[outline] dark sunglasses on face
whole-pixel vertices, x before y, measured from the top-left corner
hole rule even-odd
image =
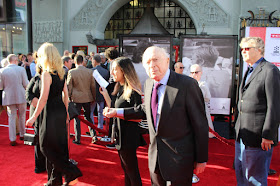
[[[201,71],[196,71],[194,72],[189,72],[192,74],[197,74]]]
[[[254,47],[245,47],[247,48],[242,48],[240,49],[242,53],[243,50],[248,51],[252,48],[256,48]]]
[[[184,69],[186,67],[179,67],[180,69]]]

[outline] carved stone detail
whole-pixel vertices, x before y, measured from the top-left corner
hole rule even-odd
[[[73,19],[71,22],[72,22],[71,27],[72,30],[92,30],[100,16],[102,12],[110,3],[111,2],[115,0],[88,0],[88,1],[82,8],[78,13]]]
[[[214,27],[218,26],[222,26],[227,27],[229,24],[229,17],[227,13],[223,10],[212,0],[183,0],[185,1],[181,1],[187,8],[189,12],[191,12],[193,16],[195,16],[197,21],[198,21],[196,24],[201,27],[202,25]]]
[[[173,0],[176,4],[181,4],[182,8],[188,11],[193,18],[193,20],[198,28],[202,28],[203,23],[207,27],[229,27],[229,15],[213,0]],[[104,14],[105,9],[109,8],[110,10],[116,12],[115,7],[111,7],[112,3],[117,1],[120,2],[120,1],[124,3],[125,0],[88,0],[78,13],[74,17],[71,22],[71,30],[78,31],[91,31],[95,32],[97,30],[101,33],[105,31],[97,27],[96,23],[102,19],[100,15]],[[113,12],[108,12],[109,15]],[[103,23],[106,24],[108,23]]]
[[[63,42],[63,21],[61,20],[55,21],[44,21],[34,22],[33,25],[34,28],[33,29],[34,42],[36,43],[53,42],[51,43],[59,42]]]

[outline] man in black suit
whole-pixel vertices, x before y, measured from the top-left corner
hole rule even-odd
[[[239,93],[239,97],[238,110],[239,112],[235,128],[236,132],[235,159],[235,165],[236,177],[238,185],[267,185],[267,179],[273,148],[278,142],[278,129],[280,120],[280,116],[279,112],[280,108],[280,74],[278,68],[273,64],[268,62],[263,58],[264,52],[264,43],[262,39],[258,37],[248,37],[241,40],[240,47],[241,47],[243,60],[249,64],[249,66],[241,83]]]
[[[73,61],[70,57],[66,56],[63,56],[62,59],[64,65],[63,66],[64,71],[65,69],[66,78],[68,74],[69,69],[70,71],[73,63]]]
[[[193,170],[196,169],[196,173],[198,174],[204,171],[208,157],[208,125],[205,112],[204,100],[200,89],[196,80],[189,77],[174,72],[169,69],[169,59],[168,55],[164,49],[156,46],[151,46],[145,50],[142,61],[145,69],[150,78],[146,81],[144,93],[145,97],[144,104],[136,108],[121,109],[119,110],[106,108],[104,111],[105,116],[113,117],[111,116],[123,117],[126,119],[141,119],[147,118],[149,129],[150,138],[149,153],[149,167],[152,185],[192,185]],[[158,96],[157,109],[154,103],[156,95]],[[158,83],[162,85],[156,88]]]
[[[103,112],[105,101],[103,96],[99,91],[100,86],[96,81],[96,97],[95,102],[92,102],[91,105],[91,112],[90,116],[93,122],[94,120],[93,115],[94,117],[94,111],[97,104],[98,118],[98,128],[103,129],[103,123],[104,121]],[[97,54],[92,57],[92,67],[93,65],[92,71],[97,70],[100,75],[107,81],[109,80],[110,75],[109,71],[101,67],[101,59],[100,55]],[[93,135],[93,129],[89,127],[90,131],[91,131],[91,135]],[[94,140],[91,142],[95,142],[96,141],[95,137]]]

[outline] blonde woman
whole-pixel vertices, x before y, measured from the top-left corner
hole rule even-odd
[[[44,185],[51,186],[62,185],[62,176],[65,176],[65,181],[64,185],[67,185],[78,177],[83,175],[76,166],[69,162],[68,154],[67,125],[69,124],[68,105],[68,95],[67,86],[65,80],[64,72],[62,61],[58,51],[52,43],[45,43],[38,49],[38,62],[42,67],[41,84],[42,82],[40,96],[36,108],[33,114],[26,122],[26,126],[32,126],[40,114],[41,119],[39,135],[39,140],[40,148],[47,161],[48,182]],[[64,96],[62,98],[62,91]]]
[[[138,123],[134,121],[129,121],[117,118],[116,126],[113,130],[112,134],[116,141],[116,146],[121,161],[121,165],[124,171],[125,177],[125,186],[136,185],[142,185],[141,179],[138,167],[138,163],[136,153],[136,149],[140,146],[146,145],[146,144],[139,130]],[[114,60],[111,65],[111,73],[115,82],[117,82],[117,86],[112,94],[116,94],[116,99],[111,100],[106,89],[100,88],[100,93],[104,95],[107,105],[111,105],[111,107],[118,108],[123,108],[137,106],[142,103],[141,98],[141,85],[130,58],[120,57]]]

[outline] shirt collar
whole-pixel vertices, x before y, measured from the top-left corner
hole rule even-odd
[[[261,57],[257,62],[252,65],[253,69],[255,69],[260,62],[265,58]]]
[[[168,69],[165,74],[165,76],[158,82],[161,83],[163,85],[167,85],[168,80],[170,75],[170,69]],[[154,82],[156,82],[155,80]]]

